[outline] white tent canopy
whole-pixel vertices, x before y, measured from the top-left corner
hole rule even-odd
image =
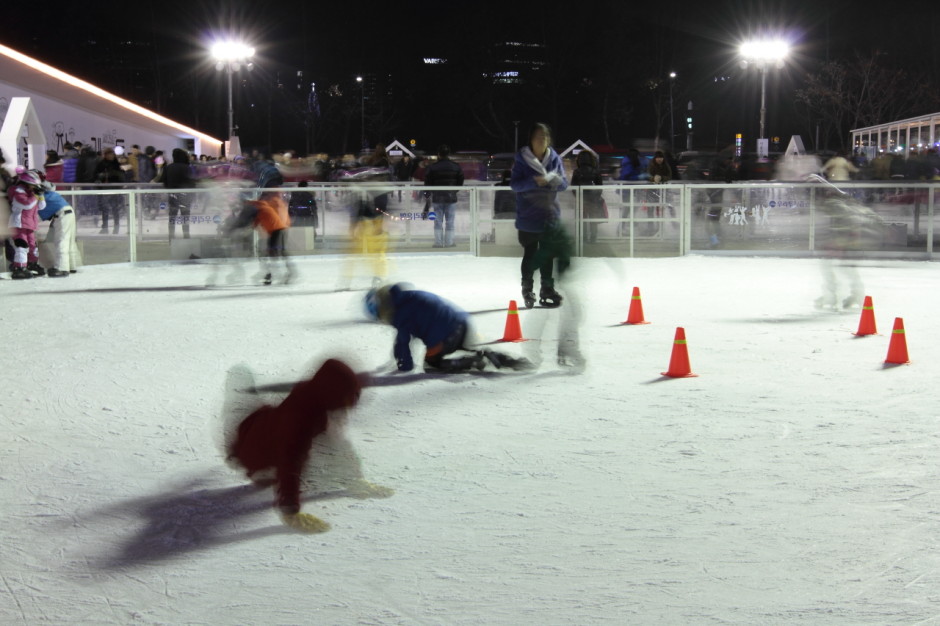
[[[35,164],[43,162],[43,157],[47,143],[39,118],[30,99],[21,97],[14,97],[9,106],[0,131],[0,148],[11,171],[18,165]]]
[[[221,152],[222,141],[169,119],[5,46],[0,45],[0,117],[4,117],[3,105],[19,98],[30,99],[36,117],[30,125],[29,133],[42,129],[48,141],[43,144],[60,152],[65,142],[78,140],[93,145],[98,149],[120,145],[152,145],[165,151],[178,147],[191,149],[199,154],[218,156]],[[46,147],[42,146],[31,166],[41,165]],[[7,116],[12,109],[11,104],[7,108]],[[7,155],[8,164],[12,155]]]

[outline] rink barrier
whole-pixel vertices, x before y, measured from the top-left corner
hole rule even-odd
[[[818,183],[673,183],[658,185],[620,183],[570,188],[558,194],[563,224],[571,240],[573,257],[665,257],[691,254],[757,256],[934,259],[934,238],[938,182],[873,181],[840,184],[842,189],[867,212],[859,221],[848,245],[833,246],[836,217],[823,210],[833,189]],[[427,187],[413,183],[352,184],[312,183],[304,190],[314,193],[318,206],[316,223],[312,215],[296,216],[288,237],[290,255],[345,254],[348,250],[350,214],[359,202],[371,202],[378,197],[386,197],[385,226],[397,252],[461,252],[479,256],[519,256],[520,250],[512,214],[494,214],[495,193],[509,189],[487,184],[458,187]],[[207,186],[192,190],[172,190],[182,201],[190,215],[178,214],[174,220],[176,240],[182,239],[181,226],[190,229],[192,242],[169,241],[169,191],[159,186],[59,186],[58,191],[76,208],[79,244],[87,264],[215,258],[226,254],[221,228],[239,197],[256,197],[258,190],[234,185]],[[426,219],[423,210],[426,191],[452,190],[458,193],[455,227],[456,248],[433,249],[434,231],[443,216]],[[585,190],[601,190],[605,215],[585,215],[583,203]],[[99,230],[103,210],[119,212],[119,234]],[[597,226],[597,239],[585,239],[592,224]],[[259,241],[253,242],[249,256],[259,255]],[[297,187],[283,187],[282,193],[297,191]]]

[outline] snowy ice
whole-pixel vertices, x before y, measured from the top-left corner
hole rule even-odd
[[[575,273],[559,289],[581,305],[580,346],[588,365],[581,373],[555,364],[561,309],[521,311],[522,331],[531,341],[492,347],[541,361],[537,371],[446,375],[391,372],[392,328],[365,321],[360,304],[367,279],[349,291],[334,291],[344,261],[338,257],[301,258],[295,284],[207,289],[205,264],[89,266],[67,279],[0,280],[5,361],[0,458],[0,624],[940,624],[940,526],[938,409],[940,278],[932,262],[859,261],[866,294],[872,296],[879,335],[855,337],[860,310],[820,311],[812,307],[823,286],[820,260],[689,256],[660,259],[576,259]],[[231,398],[246,390],[227,389],[232,368],[250,368],[263,397],[274,403],[330,356],[376,375],[348,420],[345,436],[360,456],[365,479],[396,490],[390,498],[357,500],[335,490],[306,490],[302,509],[332,524],[329,532],[308,536],[285,527],[273,509],[271,489],[257,489],[224,463],[220,433]],[[509,300],[519,299],[519,259],[417,254],[394,258],[391,278],[437,293],[471,312],[481,342],[502,337]],[[693,378],[665,378],[677,326],[685,329]],[[903,317],[911,364],[884,367],[894,318]],[[624,326],[634,285],[640,289],[647,325]]]

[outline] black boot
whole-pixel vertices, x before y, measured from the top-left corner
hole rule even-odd
[[[517,358],[498,352],[490,350],[483,350],[478,352],[489,361],[492,365],[498,369],[507,368],[518,371],[526,371],[533,370],[535,367],[532,362],[524,358]]]
[[[525,308],[530,309],[535,305],[536,299],[534,291],[534,284],[532,279],[522,279],[522,295]]]
[[[11,274],[11,278],[15,280],[30,279],[34,277],[34,274],[25,267],[14,267]]]
[[[27,269],[35,275],[38,276],[43,276],[46,274],[46,270],[38,264],[38,262],[27,263]]]
[[[546,307],[557,307],[561,305],[563,299],[561,295],[555,290],[553,286],[547,283],[543,283],[540,290],[539,299],[539,304]]]

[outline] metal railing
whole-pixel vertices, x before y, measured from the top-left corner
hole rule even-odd
[[[933,259],[938,183],[898,181],[840,183],[838,190],[825,182],[712,184],[674,183],[664,185],[626,184],[577,187],[558,193],[563,225],[569,234],[575,256],[620,257],[680,256],[691,253],[810,256],[838,253],[849,256]],[[161,187],[91,186],[57,189],[76,210],[78,239],[86,264],[217,258],[229,254],[227,225],[248,198],[257,197],[258,189],[224,184],[189,190],[168,190]],[[288,238],[289,252],[296,255],[348,253],[355,218],[362,203],[382,206],[383,229],[388,232],[392,252],[442,252],[433,246],[440,216],[424,213],[426,191],[454,190],[458,197],[454,223],[455,250],[482,256],[518,256],[520,251],[512,213],[497,213],[497,192],[510,192],[509,188],[485,184],[455,188],[427,187],[411,183],[338,184],[314,183],[303,190],[312,194],[317,208],[292,206],[292,225]],[[592,199],[585,211],[585,192],[600,191],[601,202]],[[279,191],[289,197],[302,189],[287,186]],[[841,208],[834,209],[834,197],[842,200]]]

